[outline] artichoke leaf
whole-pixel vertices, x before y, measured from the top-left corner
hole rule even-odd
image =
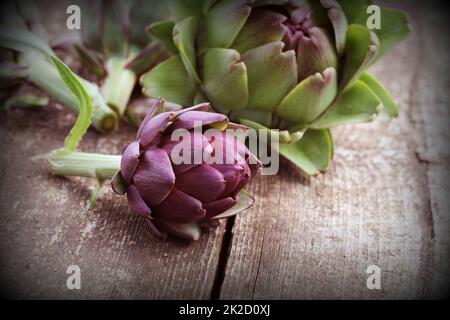
[[[380,118],[384,119],[388,119],[398,117],[399,113],[399,109],[388,92],[380,82],[373,76],[366,72],[361,75],[360,80],[366,84],[377,96],[381,101],[383,106],[382,110],[380,114]]]
[[[202,14],[205,15],[209,12],[208,11],[212,8],[212,6],[216,4],[219,0],[203,0],[202,10]]]
[[[92,193],[89,201],[89,205],[88,207],[89,209],[93,209],[96,203],[102,187],[103,185],[103,181],[102,179],[97,177],[96,179],[96,183],[94,187],[94,189]]]
[[[79,103],[79,113],[75,124],[70,131],[69,135],[66,138],[64,145],[64,151],[75,151],[84,135],[85,135],[91,123],[93,110],[92,102],[90,96],[81,82],[78,78],[62,61],[57,58],[52,56],[51,59],[58,71],[61,78],[70,90],[76,97]]]
[[[229,116],[231,120],[237,122],[241,119],[246,119],[264,126],[264,127],[269,128],[271,125],[273,121],[273,116],[271,112],[269,112],[244,108],[245,109],[238,110],[231,112],[230,116]]]
[[[281,118],[294,123],[309,123],[317,118],[333,101],[337,93],[337,74],[335,68],[328,68],[321,73],[317,73],[307,78],[298,84],[283,100],[277,109],[277,113]]]
[[[166,1],[170,11],[176,20],[176,21],[180,21],[193,16],[199,16],[202,14],[203,2],[204,0],[170,0]]]
[[[136,74],[139,75],[155,66],[160,62],[164,60],[168,57],[168,54],[159,43],[154,42],[149,44],[143,49],[130,61],[126,64],[125,68],[131,70]]]
[[[250,50],[274,41],[281,41],[285,34],[286,30],[283,22],[287,19],[285,16],[275,12],[267,11],[259,11],[257,10],[252,13],[244,26],[232,44],[231,48],[235,49],[241,53],[244,53]]]
[[[0,106],[0,110],[6,110],[10,108],[17,107],[21,108],[36,107],[40,107],[47,106],[49,103],[49,98],[46,96],[40,96],[29,94],[25,95],[16,95],[10,98],[6,101],[5,101],[3,105]]]
[[[326,29],[314,27],[309,30],[310,37],[300,38],[304,40],[298,41],[297,52],[297,59],[299,79],[300,80],[304,79],[318,72],[321,72],[327,68],[330,67],[337,69],[338,65],[338,58],[335,46]]]
[[[309,175],[317,175],[325,171],[329,168],[333,154],[333,143],[331,133],[326,129],[324,130],[307,130],[301,139],[295,143],[287,144],[279,144],[278,149],[279,153],[298,167],[304,172]]]
[[[175,25],[174,22],[167,20],[163,21],[159,21],[152,24],[146,28],[147,32],[156,40],[162,44],[168,50],[172,53],[177,54],[179,50],[175,46],[173,42],[173,30]]]
[[[254,204],[255,200],[247,191],[243,190],[237,195],[237,202],[233,207],[226,211],[218,215],[211,218],[211,220],[215,220],[227,218],[234,216],[245,210],[249,208]]]
[[[203,71],[203,77],[204,87],[213,106],[219,110],[238,110],[243,108],[247,105],[249,93],[248,88],[247,70],[245,64],[240,61],[240,55],[236,50],[228,49],[213,48],[206,51],[204,58]]]
[[[380,49],[376,57],[373,61],[374,63],[383,56],[396,44],[407,36],[410,32],[410,28],[407,15],[401,11],[384,7],[380,7],[381,9],[380,15],[381,19],[381,28],[372,30],[378,35],[380,45]],[[366,0],[339,0],[340,3],[349,23],[354,24],[359,24],[365,26],[370,14],[367,13],[367,9],[372,3],[372,1]]]
[[[345,14],[342,9],[339,3],[335,0],[308,0],[307,3],[310,9],[313,13],[313,20],[316,26],[329,30],[330,30],[334,37],[335,49],[340,57],[344,51],[345,46],[346,35],[348,24]],[[295,14],[295,11],[292,12]]]
[[[216,47],[223,48],[229,48],[246,22],[251,12],[251,7],[247,4],[248,0],[222,0],[214,5],[205,16],[205,25],[208,47],[212,48]]]
[[[39,12],[35,2],[31,0],[22,0],[20,1],[16,1],[17,9],[20,14],[24,19],[29,29],[40,38],[47,42],[47,34],[43,25],[40,20],[39,16]]]
[[[367,8],[372,4],[372,0],[338,0],[339,3],[347,19],[349,24],[360,24],[365,25],[368,17],[367,12]]]
[[[209,102],[208,101],[208,100],[204,95],[202,92],[198,91],[195,96],[193,104],[196,105]],[[226,113],[219,110],[217,110],[221,113]]]
[[[382,103],[368,85],[361,81],[357,81],[354,85],[340,94],[332,105],[328,108],[326,112],[310,125],[309,127],[313,129],[323,129],[335,127],[341,125],[368,122],[373,121],[382,109]]]
[[[6,63],[0,63],[0,80],[2,80],[2,85],[4,85],[3,81],[6,80],[15,80],[27,77],[28,73],[28,68],[27,66],[14,63],[10,63],[8,62]]]
[[[249,97],[248,108],[266,111],[273,112],[285,96],[294,88],[297,83],[297,66],[295,54],[293,50],[282,52],[284,46],[283,42],[277,41],[256,48],[245,53],[242,58],[247,68],[249,92]]]
[[[365,26],[354,24],[349,26],[347,33],[346,44],[345,57],[342,80],[340,84],[340,89],[343,90],[351,86],[359,77],[370,64],[376,56],[380,46],[378,38],[375,33],[366,28]]]
[[[383,56],[394,46],[403,39],[409,34],[411,30],[408,22],[408,18],[406,14],[398,10],[387,8],[382,7],[380,15],[381,15],[381,29],[374,30],[378,37],[379,38],[380,46],[379,52],[373,62],[374,63]]]
[[[17,29],[9,29],[8,27],[0,28],[0,45],[6,48],[20,52],[25,53],[33,50],[38,52],[47,57],[54,55],[52,49],[43,41],[35,35],[27,30]]]
[[[173,31],[173,41],[175,45],[178,50],[183,63],[188,73],[195,82],[200,83],[200,80],[196,70],[197,67],[196,62],[195,37],[197,30],[197,21],[196,17],[190,17],[183,20],[175,25]]]
[[[127,190],[127,186],[126,182],[121,173],[121,171],[118,171],[111,180],[111,186],[114,192],[120,195],[125,195]]]
[[[298,141],[303,136],[303,132],[299,131],[296,131],[291,134],[289,131],[285,130],[271,129],[257,122],[244,118],[240,118],[239,121],[242,125],[249,127],[255,130],[258,130],[261,136],[261,132],[265,132],[267,136],[267,141],[276,141],[283,144],[292,143]]]
[[[143,88],[143,92],[146,96],[156,98],[161,97],[170,102],[185,106],[191,106],[197,90],[189,75],[186,71],[180,55],[175,55],[160,64],[142,76],[140,81]]]
[[[170,222],[163,219],[155,219],[152,224],[149,219],[147,222],[148,224],[155,225],[165,236],[168,234],[174,235],[177,237],[190,241],[196,241],[200,238],[201,234],[201,229],[197,223],[189,223],[185,224],[181,223]],[[155,231],[158,232],[160,231]]]
[[[347,19],[339,3],[335,0],[329,1],[331,0],[321,0],[321,3],[324,8],[328,9],[327,14],[333,28],[334,32],[334,37],[338,54],[340,57],[343,53],[345,48],[346,39],[346,35],[348,27]]]

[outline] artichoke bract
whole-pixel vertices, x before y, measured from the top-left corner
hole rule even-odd
[[[137,134],[137,140],[127,145],[123,151],[119,173],[114,178],[112,182],[113,189],[119,194],[126,193],[129,205],[133,211],[142,216],[155,234],[162,237],[167,234],[189,240],[198,240],[201,227],[214,227],[219,225],[218,219],[229,217],[253,205],[254,199],[242,190],[259,171],[260,163],[244,144],[227,130],[230,124],[227,117],[221,114],[208,112],[209,104],[202,104],[175,112],[165,112],[152,117],[164,102],[157,100],[145,118]],[[174,132],[182,130],[185,134],[181,141],[174,141]],[[214,129],[215,135],[207,135],[207,128]],[[180,161],[173,158],[181,154],[186,161]]]
[[[365,70],[408,34],[409,30],[407,17],[400,11],[381,7],[381,29],[369,30],[366,25],[368,17],[367,9],[371,2],[367,0],[310,0],[235,0],[197,1],[167,0],[173,19],[154,23],[149,28],[149,32],[169,49],[173,55],[140,78],[144,94],[153,97],[160,97],[183,106],[209,101],[215,110],[227,115],[232,120],[259,129],[270,129],[281,138],[278,151],[308,174],[313,175],[328,170],[334,150],[330,129],[340,125],[372,121],[378,116],[387,119],[398,116],[398,108],[381,84]]]

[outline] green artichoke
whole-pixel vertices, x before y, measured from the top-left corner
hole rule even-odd
[[[81,38],[81,43],[76,43],[75,48],[81,60],[88,69],[103,80],[101,89],[106,101],[119,115],[123,115],[127,108],[133,90],[140,75],[168,57],[168,51],[157,42],[152,41],[145,29],[148,24],[168,16],[168,11],[161,1],[151,0],[106,0],[98,1],[80,0],[75,2],[80,8],[82,13]]]
[[[364,0],[321,0],[200,0],[196,1],[168,0],[168,4],[172,13],[172,19],[155,23],[148,28],[149,32],[169,49],[174,55],[141,77],[144,94],[153,97],[160,97],[185,107],[208,100],[215,110],[225,114],[232,120],[254,128],[268,128],[280,138],[279,152],[308,174],[315,175],[328,169],[333,155],[333,144],[330,129],[339,125],[372,121],[379,115],[386,119],[398,116],[398,108],[381,84],[365,70],[409,33],[408,19],[401,11],[381,7],[381,30],[370,30],[366,27],[367,11],[370,1]]]

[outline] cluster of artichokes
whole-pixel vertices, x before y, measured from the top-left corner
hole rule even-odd
[[[53,174],[94,177],[100,184],[106,179],[112,179],[113,190],[119,194],[126,194],[130,208],[144,219],[157,236],[171,235],[188,240],[198,240],[202,227],[217,227],[219,219],[230,217],[250,207],[255,201],[243,189],[259,171],[261,164],[242,141],[225,129],[257,129],[276,137],[279,142],[273,149],[311,176],[329,169],[334,150],[330,129],[340,125],[389,119],[398,115],[398,109],[387,90],[366,70],[409,33],[408,19],[401,11],[380,7],[381,27],[371,31],[367,26],[369,0],[177,0],[155,1],[133,0],[76,1],[82,12],[81,36],[75,41],[56,41],[58,49],[71,49],[98,81],[90,82],[75,74],[58,59],[39,19],[38,11],[31,1],[8,0],[3,2],[0,18],[0,97],[3,105],[24,104],[44,104],[42,99],[19,99],[11,89],[24,80],[40,88],[52,98],[80,114],[63,150],[53,153],[49,160]],[[125,147],[121,157],[77,152],[76,147],[90,124],[100,131],[114,130],[121,116],[135,117],[129,105],[138,82],[143,94],[153,102],[137,133],[136,140]],[[202,161],[178,162],[173,155],[181,146],[192,155],[201,155]],[[175,142],[173,134],[179,130],[187,132],[186,138]],[[209,128],[218,129],[220,134],[212,137],[206,133]],[[172,111],[166,111],[164,101],[171,106]]]
[[[150,33],[168,48],[173,53],[172,57],[157,66],[142,77],[143,93],[151,97],[159,97],[186,106],[208,100],[214,109],[229,116],[233,120],[257,129],[264,128],[275,129],[280,138],[279,152],[307,173],[313,175],[328,169],[333,153],[333,143],[329,129],[339,125],[371,121],[381,114],[384,118],[397,116],[399,110],[381,84],[365,71],[397,42],[406,36],[409,31],[407,18],[402,12],[381,7],[381,30],[369,30],[366,25],[369,0],[258,0],[168,1],[173,19],[153,23],[149,28]]]

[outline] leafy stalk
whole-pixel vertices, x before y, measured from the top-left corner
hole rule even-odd
[[[86,133],[92,120],[93,110],[92,102],[89,94],[82,82],[62,61],[55,57],[50,57],[55,65],[63,82],[76,98],[79,105],[79,114],[75,124],[66,138],[63,149],[53,151],[48,159],[51,171],[54,175],[65,176],[75,176],[92,177],[97,179],[96,187],[92,195],[90,203],[91,208],[95,203],[101,186],[104,180],[111,179],[120,168],[121,156],[116,156],[77,152],[77,148],[80,142]]]
[[[62,150],[58,150],[51,155],[48,160],[50,164],[51,171],[54,175],[61,176],[73,176],[94,178],[102,180],[107,180],[112,178],[120,168],[121,155],[108,155]]]
[[[44,97],[28,94],[26,95],[17,95],[13,96],[5,101],[3,105],[0,108],[5,110],[10,108],[17,107],[26,108],[31,107],[35,107],[39,106],[40,107],[48,105],[49,101],[48,97]]]
[[[65,64],[56,57],[51,57],[51,59],[55,65],[62,79],[67,86],[76,97],[78,99],[80,108],[78,117],[74,126],[71,130],[68,137],[65,139],[64,149],[68,151],[75,151],[77,148],[82,138],[86,133],[92,118],[93,107],[92,106],[92,102],[87,92],[79,80]]]
[[[26,0],[24,5],[19,1],[14,1],[8,0],[2,5],[0,19],[0,46],[4,48],[18,53],[15,60],[0,64],[0,75],[7,77],[12,81],[20,78],[28,81],[35,85],[44,91],[52,98],[75,111],[79,112],[78,102],[75,96],[66,86],[59,76],[55,65],[51,63],[50,57],[55,55],[53,51],[47,43],[43,34],[43,30],[37,20],[38,17],[37,12],[31,2]],[[106,103],[100,92],[98,86],[78,77],[85,87],[93,103],[93,112],[92,123],[95,128],[104,132],[110,131],[116,127],[118,119],[115,113]],[[19,71],[15,75],[10,72],[15,70]]]
[[[106,102],[117,114],[122,115],[125,113],[129,101],[137,80],[137,76],[133,71],[126,68],[125,67],[127,60],[122,58],[114,57],[108,60],[106,64],[106,68],[108,76],[106,77],[102,86],[101,85],[101,90]]]

